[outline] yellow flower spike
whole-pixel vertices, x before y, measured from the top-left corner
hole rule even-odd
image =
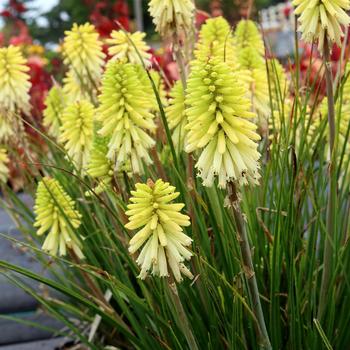
[[[350,156],[350,145],[349,138],[347,139],[347,134],[350,123],[350,80],[349,75],[346,81],[343,86],[343,91],[341,101],[339,97],[337,102],[335,106],[336,124],[338,125],[338,148],[337,146],[339,156],[343,150],[345,145],[345,151],[344,155],[345,159],[342,161],[346,163]],[[316,119],[310,129],[311,129],[311,137],[315,137],[312,133],[316,131],[321,121],[328,118],[328,104],[327,97],[325,97],[321,104],[320,109],[320,118]],[[326,130],[325,132],[326,138],[330,135]],[[350,70],[348,69],[344,76],[347,76]],[[327,121],[327,131],[329,126]],[[337,119],[340,117],[340,120]]]
[[[186,247],[191,245],[192,239],[183,232],[183,226],[190,226],[190,218],[186,215],[180,213],[184,206],[182,203],[171,203],[180,195],[170,184],[159,179],[154,183],[149,179],[146,185],[139,183],[135,185],[136,190],[131,192],[130,204],[127,207],[126,215],[129,216],[129,222],[124,226],[128,229],[133,230],[140,229],[129,242],[129,252],[133,254],[142,247],[140,254],[136,260],[137,264],[141,267],[140,278],[144,280],[151,271],[154,276],[167,277],[171,273],[177,282],[182,282],[182,274],[190,278],[193,278],[192,274],[184,264],[185,260],[190,260],[192,254]]]
[[[289,96],[289,83],[285,72],[283,67],[277,59],[270,59],[267,61],[268,67],[268,72],[270,85],[271,97],[271,102],[273,110],[272,112],[273,114],[269,119],[270,140],[280,132],[282,122],[281,118],[284,118],[285,123],[289,122],[289,118],[292,107],[292,102]]]
[[[244,82],[246,83],[249,91],[248,97],[252,102],[253,107],[259,116],[266,118],[270,115],[269,92],[268,81],[266,69],[264,44],[262,37],[255,23],[249,20],[241,20],[237,26],[234,35],[234,44],[237,52],[238,68],[239,74],[245,76]]]
[[[177,81],[171,90],[169,94],[170,98],[169,100],[169,104],[166,109],[166,114],[169,126],[172,131],[172,138],[176,151],[180,152],[184,149],[185,145],[185,141],[187,132],[185,128],[187,123],[187,119],[185,109],[185,96],[183,87],[181,81]]]
[[[98,185],[94,189],[94,193],[98,194],[102,193],[110,187],[114,172],[113,164],[111,160],[107,158],[108,146],[109,139],[105,137],[101,137],[95,133],[90,159],[88,166],[87,172],[89,176],[90,176],[98,181]],[[89,196],[92,193],[88,192]]]
[[[102,42],[98,39],[98,34],[93,25],[89,23],[85,23],[84,25],[80,25],[74,24],[70,31],[66,31],[62,50],[63,48],[64,63],[71,68],[71,72],[82,85],[94,83],[97,84],[101,77],[103,68],[105,55],[102,51]]]
[[[50,90],[45,100],[45,104],[46,108],[43,112],[43,124],[47,129],[49,134],[57,139],[60,133],[60,129],[62,114],[66,104],[66,98],[62,90],[59,86],[55,85]]]
[[[36,217],[34,227],[38,227],[37,235],[42,235],[46,232],[49,232],[43,244],[42,249],[55,256],[58,252],[60,256],[65,256],[67,252],[67,248],[72,249],[79,258],[83,258],[82,245],[75,231],[77,230],[81,223],[81,214],[75,208],[75,203],[65,191],[57,180],[49,177],[45,177],[39,182],[37,190],[34,210]]]
[[[163,37],[170,36],[175,33],[179,34],[182,33],[188,33],[192,30],[193,24],[195,7],[192,0],[151,0],[149,3],[149,11],[156,27],[156,31],[160,33]]]
[[[206,60],[212,56],[219,57],[230,65],[232,69],[237,69],[237,60],[233,43],[233,38],[230,26],[226,19],[220,16],[220,17],[211,18],[206,21],[204,25],[202,25],[199,35],[199,39],[195,51],[195,58],[202,60]]]
[[[85,100],[81,100],[66,107],[62,115],[62,124],[60,130],[60,136],[59,141],[63,143],[68,155],[73,161],[79,170],[86,167],[89,159],[92,145],[94,128],[93,125],[95,110],[92,104]]]
[[[149,136],[147,132],[154,132],[156,128],[154,121],[154,115],[150,111],[154,106],[144,86],[139,79],[138,69],[138,65],[117,61],[110,61],[107,66],[102,82],[101,93],[99,97],[100,106],[98,110],[98,121],[102,122],[102,127],[99,131],[99,135],[110,137],[110,141],[108,144],[108,149],[107,157],[113,161],[115,165],[116,171],[120,171],[127,163],[130,163],[133,173],[139,174],[143,174],[143,167],[142,160],[147,164],[151,164],[152,161],[149,155],[149,149],[154,146],[155,142],[152,137]]]
[[[302,34],[302,39],[307,42],[312,42],[318,39],[319,44],[318,47],[320,52],[323,53],[324,40],[326,34],[328,39],[340,46],[341,46],[341,39],[344,35],[342,26],[346,27],[350,25],[350,18],[346,11],[350,10],[350,0],[315,0],[311,1],[307,0],[294,0],[292,3],[295,8],[295,14],[300,15],[299,18],[300,25],[299,29]]]
[[[15,120],[16,117],[12,112],[0,111],[0,142],[6,142],[10,139],[15,136],[15,132],[13,126],[13,121],[11,120]]]
[[[63,79],[63,86],[62,91],[66,98],[66,103],[71,103],[75,102],[79,100],[87,100],[93,103],[92,99],[96,97],[96,92],[91,82],[81,82],[76,76],[71,69],[67,71],[66,75]]]
[[[30,110],[29,97],[29,90],[31,86],[28,73],[29,68],[26,64],[26,60],[23,56],[19,48],[14,46],[0,48],[0,103],[1,115],[5,112],[13,112],[13,113],[21,111],[28,114]]]
[[[264,56],[265,52],[264,44],[262,36],[258,28],[254,22],[250,20],[241,20],[237,25],[234,35],[234,46],[239,50],[248,47],[253,48],[259,55]]]
[[[113,30],[111,34],[111,39],[107,39],[107,43],[111,45],[108,50],[109,53],[112,57],[112,59],[126,59],[128,62],[136,64],[142,64],[141,60],[139,56],[140,55],[144,64],[149,67],[150,63],[151,55],[148,51],[151,49],[144,40],[146,33],[140,32],[138,31],[134,33],[127,33],[121,30],[117,31]]]
[[[9,173],[8,165],[9,161],[9,160],[6,149],[2,148],[0,148],[0,183],[6,183],[8,179]]]
[[[245,97],[246,91],[227,64],[216,58],[205,62],[194,61],[188,83],[186,99],[188,123],[186,129],[188,130],[186,152],[192,152],[196,150],[201,150],[196,166],[205,186],[212,186],[217,175],[220,188],[224,188],[229,181],[235,181],[240,184],[257,183],[259,176],[258,172],[260,155],[257,148],[260,137],[255,131],[256,125],[247,120],[256,116],[251,111],[250,101]]]

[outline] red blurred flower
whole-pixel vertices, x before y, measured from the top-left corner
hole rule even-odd
[[[0,15],[3,17],[8,18],[12,16],[11,12],[7,10],[4,10],[0,12]]]
[[[200,28],[210,16],[209,13],[206,12],[201,10],[197,10],[195,20],[195,24],[197,29],[201,29]]]
[[[50,75],[45,69],[44,65],[44,61],[40,57],[34,56],[28,57],[28,65],[30,69],[30,81],[32,85],[30,91],[30,100],[32,107],[32,111],[33,117],[40,119],[42,112],[44,108],[44,99],[48,90],[51,88],[52,82]]]
[[[122,27],[126,30],[130,30],[129,21],[129,10],[128,6],[127,1],[123,0],[117,0],[113,5],[108,1],[101,1],[85,0],[85,4],[90,7],[92,11],[90,15],[91,22],[95,25],[96,29],[102,37],[108,37],[112,30],[116,30]]]

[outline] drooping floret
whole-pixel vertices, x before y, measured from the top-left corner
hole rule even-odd
[[[341,46],[341,38],[345,35],[342,26],[346,27],[350,25],[350,18],[346,11],[350,10],[350,0],[295,0],[291,3],[295,6],[295,14],[300,16],[299,19],[300,25],[299,29],[302,34],[302,39],[307,42],[313,43],[312,42],[318,39],[318,47],[320,52],[323,52],[324,41],[326,37],[333,42],[334,42],[339,46]]]

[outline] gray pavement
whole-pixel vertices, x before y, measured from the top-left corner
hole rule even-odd
[[[64,343],[63,338],[55,339],[55,332],[52,332],[28,325],[28,323],[33,323],[40,324],[53,329],[61,330],[61,324],[40,309],[36,300],[18,287],[9,282],[4,275],[0,273],[0,350],[50,350],[59,349],[59,345]],[[19,265],[37,273],[44,274],[45,272],[42,266],[36,261],[28,250],[0,236],[0,259],[13,264]],[[0,210],[0,232],[10,236],[19,240],[23,240],[22,234],[18,231],[8,215],[1,207]],[[25,283],[36,289],[40,287],[35,281],[25,279]],[[5,316],[15,317],[21,319],[22,323],[8,320]],[[31,206],[31,200],[28,196],[20,195],[22,199]]]

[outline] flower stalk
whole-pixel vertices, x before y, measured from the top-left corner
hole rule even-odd
[[[326,305],[326,300],[330,284],[332,270],[333,250],[332,243],[335,236],[335,217],[337,202],[337,178],[335,158],[336,154],[335,142],[336,138],[335,112],[335,108],[333,86],[333,79],[329,44],[326,32],[323,53],[323,57],[325,68],[326,83],[328,106],[329,141],[330,161],[328,169],[329,181],[329,195],[327,205],[327,234],[325,244],[323,263],[323,271],[322,278],[318,311],[318,320],[322,319],[324,313],[324,309]]]
[[[180,322],[180,325],[179,325],[183,332],[185,336],[188,343],[190,349],[193,350],[197,350],[199,349],[193,334],[187,317],[185,311],[181,302],[175,282],[170,282],[170,280],[168,285],[171,293],[170,294],[172,298],[172,300],[176,308]]]
[[[261,349],[272,350],[272,348],[266,326],[263,312],[260,299],[256,276],[253,264],[251,251],[245,225],[243,216],[241,210],[235,184],[232,182],[228,183],[229,199],[237,230],[237,236],[239,241],[242,258],[243,268],[247,281],[248,289],[251,301],[252,310],[256,318],[256,330],[259,346],[260,344]]]

